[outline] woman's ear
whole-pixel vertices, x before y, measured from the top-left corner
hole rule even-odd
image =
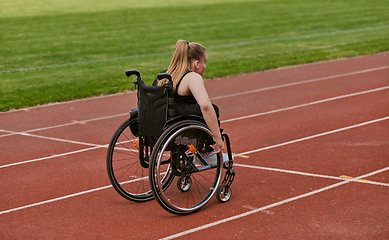
[[[197,70],[199,66],[199,61],[197,60],[192,60],[191,63],[190,68],[191,66],[191,71]]]
[[[195,60],[195,66],[197,70],[199,66],[199,61],[197,60]]]

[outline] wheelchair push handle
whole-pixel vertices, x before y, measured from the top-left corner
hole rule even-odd
[[[137,75],[138,78],[140,78],[140,74],[139,71],[135,70],[129,70],[127,71],[126,72],[126,76],[129,77],[132,75],[135,75],[133,74]]]
[[[135,74],[137,77],[137,81],[134,82],[134,86],[135,90],[137,88],[137,84],[139,84],[139,82],[141,79],[139,71],[135,70],[127,70],[126,72],[126,76],[129,77],[130,77],[130,76]]]
[[[157,75],[158,80],[162,80],[162,79],[166,78],[170,81],[172,81],[172,78],[170,74],[166,73],[161,73]]]

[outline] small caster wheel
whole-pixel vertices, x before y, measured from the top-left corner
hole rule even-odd
[[[181,176],[180,176],[177,181],[177,185],[178,189],[182,192],[186,192],[190,189],[192,184],[192,181],[190,177],[191,176],[185,175]]]
[[[231,196],[232,192],[231,188],[227,185],[225,184],[223,184],[218,187],[216,197],[219,202],[223,203],[228,202]]]

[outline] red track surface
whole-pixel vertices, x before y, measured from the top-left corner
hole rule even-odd
[[[214,198],[200,211],[188,216],[175,216],[165,211],[154,201],[143,203],[132,203],[119,196],[110,185],[105,166],[107,145],[116,129],[128,116],[128,111],[136,106],[135,93],[130,93],[0,113],[0,239],[152,239],[180,237],[186,239],[389,239],[389,52],[375,55],[317,63],[207,81],[206,85],[212,101],[220,107],[222,126],[230,137],[235,160],[236,177],[232,187],[233,194],[229,203],[221,204]]]

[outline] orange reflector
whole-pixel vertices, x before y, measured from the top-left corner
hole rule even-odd
[[[139,140],[136,140],[133,144],[133,145],[135,148],[139,148]]]
[[[197,154],[197,150],[195,146],[193,145],[188,145],[189,150],[194,154]]]

